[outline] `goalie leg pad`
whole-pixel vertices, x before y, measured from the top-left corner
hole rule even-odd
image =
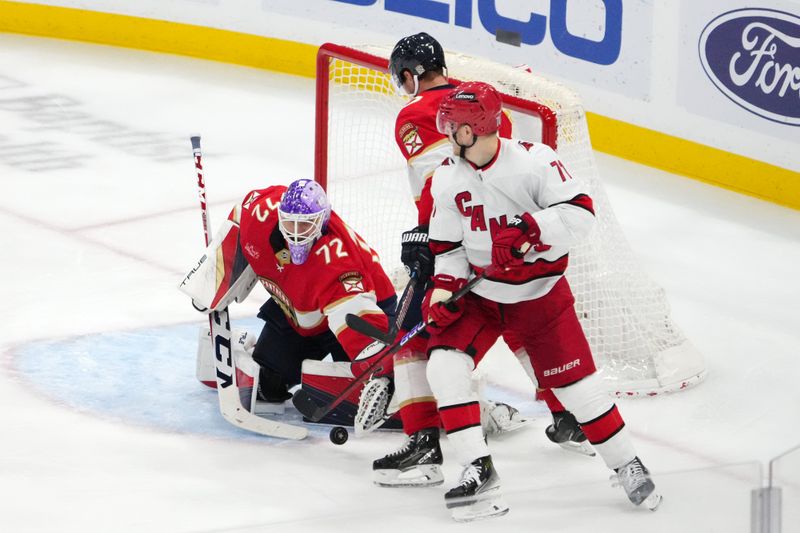
[[[330,362],[308,359],[302,362],[302,387],[304,391],[321,402],[326,402],[340,394],[354,379],[350,363],[344,362]],[[357,388],[338,406],[324,417],[320,422],[353,427],[360,398],[361,389]],[[401,429],[402,425],[398,416],[391,416],[380,425],[385,429]]]

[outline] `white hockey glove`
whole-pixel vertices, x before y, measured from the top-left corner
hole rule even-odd
[[[529,420],[523,417],[516,408],[504,403],[496,403],[490,400],[484,400],[480,402],[481,408],[481,418],[483,429],[486,434],[496,434],[507,433],[519,429],[525,425]]]

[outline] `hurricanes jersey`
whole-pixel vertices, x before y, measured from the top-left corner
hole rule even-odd
[[[436,255],[436,274],[446,273],[459,278],[468,278],[473,271],[480,272],[491,264],[492,239],[512,218],[525,212],[530,213],[540,227],[543,246],[530,249],[524,258],[524,265],[485,279],[473,289],[476,294],[501,303],[511,303],[537,298],[547,294],[564,273],[568,263],[568,249],[584,238],[592,228],[594,220],[593,203],[583,183],[571,175],[553,150],[545,144],[499,139],[497,151],[487,164],[479,168],[468,161],[455,157],[447,159],[436,171],[431,185],[434,209],[429,228],[431,247]]]

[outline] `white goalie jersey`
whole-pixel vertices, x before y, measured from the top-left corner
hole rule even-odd
[[[429,230],[431,246],[436,256],[436,274],[446,273],[458,278],[468,278],[472,272],[481,272],[491,265],[492,237],[514,217],[525,212],[530,213],[539,225],[543,246],[532,248],[526,253],[524,265],[487,278],[473,289],[476,294],[501,303],[510,303],[537,298],[547,294],[567,269],[569,248],[587,236],[594,223],[593,204],[582,183],[570,175],[554,151],[546,145],[513,140],[499,139],[498,151],[490,162],[480,168],[461,158],[449,158],[435,172],[432,185],[432,193],[434,208]]]

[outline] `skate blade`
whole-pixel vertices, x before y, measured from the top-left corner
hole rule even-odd
[[[643,500],[642,504],[651,511],[655,512],[663,501],[662,495],[658,494],[654,492],[649,495],[645,500]]]
[[[494,484],[494,485],[486,488],[482,491],[474,495],[456,498],[450,498],[445,500],[447,509],[452,509],[460,507],[470,507],[482,502],[490,502],[500,498],[499,489],[500,488],[498,484]]]
[[[432,486],[440,485],[445,481],[439,465],[420,465],[405,471],[394,469],[391,470],[387,469],[373,471],[373,480],[375,484],[385,487],[409,487]]]
[[[596,456],[596,453],[587,440],[580,443],[572,441],[566,441],[558,444],[565,450],[582,455],[592,457]]]
[[[457,522],[469,522],[504,515],[508,513],[509,507],[502,498],[497,497],[489,499],[480,500],[470,505],[455,507],[451,509],[451,517]]]

